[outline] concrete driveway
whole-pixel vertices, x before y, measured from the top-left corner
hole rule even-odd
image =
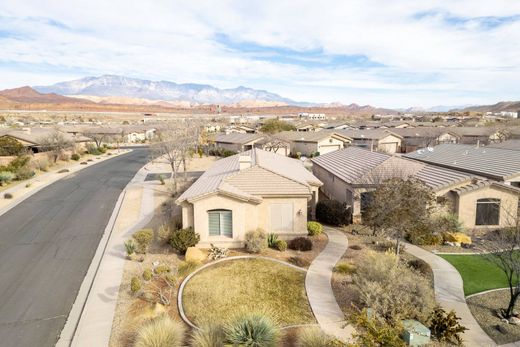
[[[148,151],[142,148],[136,148],[132,152],[95,165],[63,179],[43,189],[0,217],[0,345],[5,347],[44,346],[54,346],[62,329],[116,202],[121,192],[139,169],[147,163]]]

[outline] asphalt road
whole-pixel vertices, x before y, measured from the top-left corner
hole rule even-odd
[[[54,346],[62,329],[121,191],[147,161],[148,150],[140,148],[132,152],[86,168],[43,189],[0,217],[0,347],[37,347]]]

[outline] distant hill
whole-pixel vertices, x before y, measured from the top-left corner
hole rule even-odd
[[[122,97],[137,99],[183,102],[189,102],[195,104],[235,104],[246,101],[262,101],[280,105],[294,105],[301,106],[309,103],[300,103],[264,90],[258,90],[241,86],[236,88],[228,89],[220,89],[209,85],[188,83],[182,84],[166,81],[153,81],[113,75],[105,75],[98,77],[87,77],[77,80],[62,82],[49,86],[37,86],[33,88],[42,93],[54,93],[73,96]]]
[[[505,101],[501,102],[491,105],[484,105],[467,107],[462,109],[462,111],[488,112],[499,112],[503,111],[512,112],[516,112],[520,111],[520,101]]]
[[[12,89],[8,89],[0,91],[0,96],[2,96],[5,102],[6,100],[17,103],[48,103],[52,104],[59,103],[57,104],[82,103],[90,103],[90,101],[83,100],[75,98],[67,97],[53,93],[46,94],[40,93],[32,88],[28,86]]]

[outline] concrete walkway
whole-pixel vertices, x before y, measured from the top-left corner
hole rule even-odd
[[[438,256],[419,247],[410,244],[406,244],[406,252],[428,263],[432,269],[434,276],[434,289],[436,300],[445,310],[454,310],[461,319],[461,324],[469,329],[463,335],[464,342],[468,346],[474,346],[485,347],[496,346],[496,344],[485,332],[476,321],[466,303],[463,288],[463,282],[459,273],[449,262]]]
[[[309,302],[313,312],[322,330],[326,333],[343,341],[349,340],[354,330],[350,325],[346,325],[345,318],[334,296],[331,284],[332,272],[335,265],[342,257],[348,247],[348,239],[343,233],[333,229],[325,227],[325,232],[328,237],[328,242],[325,248],[314,260],[311,264],[307,272],[305,283],[306,290]]]

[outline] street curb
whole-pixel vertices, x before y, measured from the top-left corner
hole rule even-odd
[[[79,172],[86,168],[94,166],[97,164],[125,155],[132,152],[134,150],[129,150],[131,151],[110,156],[100,160],[94,162],[90,165],[85,165],[85,166],[78,164],[78,169],[63,174],[56,179],[45,183],[41,186],[34,189],[27,194],[17,199],[10,204],[1,209],[0,210],[0,218],[4,214],[8,212],[28,198],[39,192],[41,190],[71,175]],[[19,185],[17,185],[1,193],[4,194],[13,188],[15,188]],[[51,172],[47,174],[58,173],[56,172]],[[23,180],[20,184],[24,184]],[[27,183],[31,181],[29,179]]]

